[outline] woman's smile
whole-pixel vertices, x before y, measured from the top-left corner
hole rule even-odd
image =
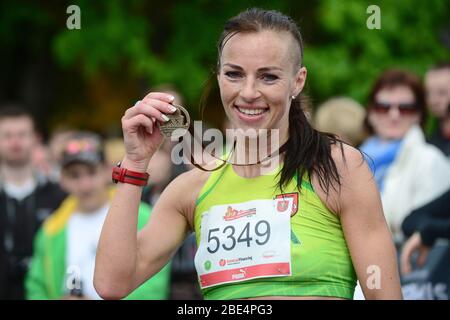
[[[234,106],[234,110],[241,121],[249,123],[254,123],[263,121],[266,116],[268,115],[270,108],[268,107],[259,106],[255,106],[249,105],[251,106],[236,104]]]

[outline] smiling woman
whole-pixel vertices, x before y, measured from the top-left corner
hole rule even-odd
[[[284,127],[282,125],[287,123],[290,105],[289,100],[298,95],[302,88],[306,78],[306,68],[298,69],[298,74],[293,74],[293,65],[289,58],[290,54],[288,44],[293,40],[291,35],[286,32],[263,31],[256,34],[249,33],[237,34],[228,40],[226,45],[222,50],[219,69],[218,79],[221,90],[221,96],[226,114],[235,127],[246,128],[264,128],[271,129]],[[285,132],[282,139],[287,140],[288,125],[284,125]],[[265,53],[262,55],[254,55],[257,50]]]
[[[103,229],[98,250],[94,285],[103,298],[121,298],[152,276],[165,265],[186,236],[193,230],[196,234],[198,249],[195,260],[199,284],[206,299],[254,299],[258,298],[289,299],[352,299],[357,277],[367,298],[398,299],[401,295],[394,248],[383,214],[379,197],[369,169],[358,151],[340,142],[335,136],[323,134],[311,127],[301,107],[299,97],[306,80],[307,70],[302,64],[303,48],[301,36],[297,26],[290,18],[278,12],[250,9],[227,21],[219,42],[217,77],[224,109],[232,128],[256,131],[258,135],[236,142],[236,151],[248,154],[260,151],[248,141],[276,131],[278,138],[277,145],[283,145],[277,158],[280,164],[268,174],[262,174],[262,163],[227,164],[212,172],[194,169],[178,177],[165,190],[156,204],[150,222],[138,234],[136,228],[137,207],[142,191],[140,187],[129,182],[120,182]],[[152,92],[142,99],[138,105],[126,111],[122,121],[126,151],[122,171],[146,172],[149,161],[162,142],[163,136],[151,118],[164,121],[163,115],[173,112],[171,105],[173,98],[169,94]],[[374,265],[381,271],[379,287],[366,287]]]

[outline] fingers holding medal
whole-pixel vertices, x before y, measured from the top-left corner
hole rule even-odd
[[[134,106],[126,111],[124,118],[129,119],[139,115],[147,116],[151,121],[151,128],[147,128],[148,132],[153,133],[154,129],[154,125],[156,125],[163,136],[170,138],[173,137],[177,138],[183,136],[189,128],[191,119],[187,110],[181,106],[173,103],[174,97],[168,94],[156,92],[153,92],[149,94],[142,100],[137,101]]]
[[[154,153],[161,145],[165,137],[179,137],[185,134],[190,124],[190,118],[187,110],[181,106],[173,105],[174,99],[170,94],[154,92],[149,94],[141,100],[137,102],[127,110],[121,120],[126,152],[126,159],[131,161],[131,166],[145,170],[149,160]]]
[[[188,112],[183,106],[172,104],[177,109],[174,113],[166,115],[169,120],[164,122],[158,122],[158,126],[161,132],[164,136],[168,138],[172,137],[173,138],[177,138],[182,136],[186,133],[189,128],[190,124],[190,117]]]

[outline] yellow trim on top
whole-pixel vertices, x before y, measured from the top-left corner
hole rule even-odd
[[[44,222],[43,228],[45,233],[49,235],[53,235],[57,233],[63,229],[67,223],[68,220],[72,214],[76,210],[78,203],[78,199],[74,196],[69,195],[62,203],[58,209]],[[111,200],[115,193],[115,187],[108,188],[109,197]]]

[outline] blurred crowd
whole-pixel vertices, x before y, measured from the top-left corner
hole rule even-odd
[[[97,133],[80,131],[75,128],[60,128],[54,131],[46,142],[40,139],[32,115],[22,106],[14,104],[2,104],[0,111],[0,299],[100,299],[93,286],[93,277],[97,244],[114,188],[111,179],[111,168],[124,157],[124,145],[120,137],[102,139]],[[442,63],[429,68],[423,79],[408,70],[392,69],[382,72],[374,82],[365,106],[348,97],[333,97],[316,108],[309,118],[320,131],[334,133],[347,143],[360,149],[372,171],[378,186],[385,216],[397,248],[405,298],[416,299],[448,299],[450,280],[450,248],[448,241],[450,234],[450,64]],[[143,284],[127,298],[133,299],[201,299],[193,262],[196,249],[195,238],[191,233],[169,264],[150,280]],[[186,164],[176,165],[171,161],[172,142],[166,140],[149,164],[150,180],[144,190],[139,211],[138,228],[143,227],[151,215],[151,209],[166,186],[179,174],[192,168]],[[429,270],[422,278],[417,274],[424,269]],[[175,93],[177,103],[182,104],[181,97]],[[445,284],[445,288],[434,286],[441,283]],[[422,288],[431,284],[431,290]]]

